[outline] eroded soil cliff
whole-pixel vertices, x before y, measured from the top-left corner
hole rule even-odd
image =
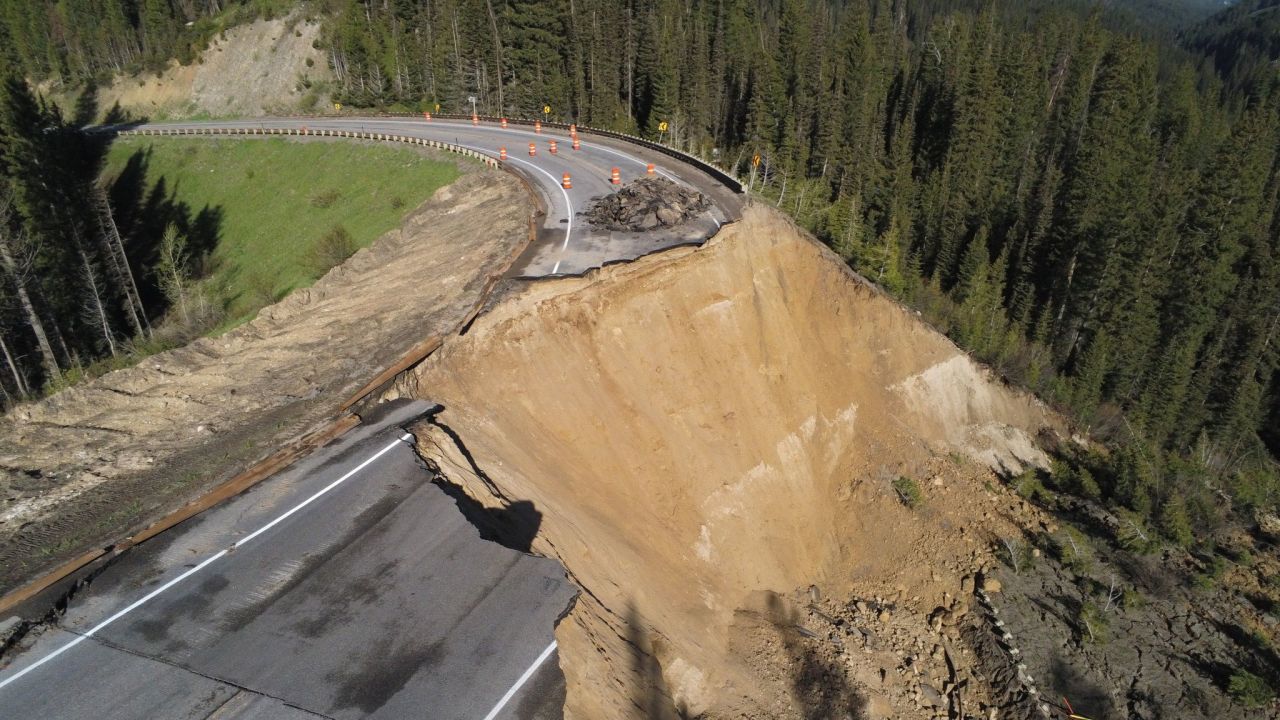
[[[1048,522],[993,480],[992,467],[1015,471],[1046,460],[1033,439],[1060,430],[1057,419],[1033,398],[1000,385],[945,338],[865,282],[775,212],[754,207],[703,248],[672,251],[574,279],[532,285],[498,305],[402,381],[392,394],[429,398],[447,409],[418,431],[421,450],[445,477],[485,503],[525,507],[509,531],[527,535],[536,526],[535,550],[559,557],[585,592],[559,633],[572,717],[658,717],[679,713],[717,717],[917,716],[935,700],[944,707],[962,681],[970,708],[1001,704],[1004,690],[966,669],[975,665],[959,634],[995,537]],[[852,637],[846,611],[867,627]],[[903,501],[903,487],[919,491],[913,508]]]

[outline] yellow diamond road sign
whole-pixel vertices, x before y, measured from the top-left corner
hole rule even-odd
[[[666,132],[668,129],[668,123],[665,121],[661,121],[658,126],[659,132]]]
[[[550,106],[545,104],[543,110],[544,114],[549,114],[551,110]]]
[[[340,103],[335,102],[334,105],[334,109],[339,112],[342,108],[342,104]]]

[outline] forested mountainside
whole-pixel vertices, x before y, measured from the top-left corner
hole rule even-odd
[[[175,58],[184,63],[193,62],[210,37],[223,29],[258,16],[285,11],[297,4],[289,0],[0,0],[0,57],[31,78],[81,80],[107,73],[135,72],[144,68],[158,68]]]
[[[1275,62],[1280,56],[1280,0],[1244,0],[1229,9],[1186,31],[1183,41],[1187,47],[1210,58],[1226,83],[1230,93],[1237,101],[1250,96],[1252,90],[1267,87],[1274,78],[1276,71]]]
[[[808,2],[802,0],[627,3],[606,0],[413,3],[348,2],[331,23],[331,51],[343,101],[366,105],[433,103],[458,112],[473,94],[483,113],[528,115],[549,104],[555,118],[646,133],[721,162],[828,242],[861,271],[921,307],[969,348],[1016,380],[1034,387],[1119,448],[1086,485],[1168,525],[1209,531],[1223,515],[1222,485],[1237,506],[1275,502],[1273,455],[1280,444],[1276,373],[1280,324],[1280,267],[1277,263],[1277,97],[1272,76],[1224,83],[1201,58],[1110,28],[1106,14],[1067,3],[972,3],[959,0]],[[1172,450],[1177,466],[1149,461]]]
[[[1109,6],[1122,11],[1128,11],[1147,22],[1157,26],[1172,29],[1185,27],[1200,21],[1217,12],[1233,4],[1234,0],[1110,0]]]
[[[642,133],[712,159],[742,176],[754,192],[792,214],[865,274],[920,309],[976,355],[1066,410],[1115,451],[1086,461],[1075,490],[1112,499],[1163,526],[1182,543],[1209,533],[1231,510],[1273,505],[1279,492],[1274,459],[1279,446],[1280,227],[1277,158],[1280,104],[1273,72],[1263,72],[1277,37],[1270,24],[1272,0],[1250,0],[1186,32],[1184,48],[1159,34],[1141,33],[1102,5],[1064,0],[656,0],[331,0],[307,6],[326,21],[325,43],[337,80],[334,98],[349,106],[464,111],[473,95],[482,114],[533,115],[549,104],[552,118]],[[81,78],[197,48],[202,29],[224,21],[228,13],[277,11],[289,3],[161,0],[3,2],[0,6],[8,66],[29,77]],[[55,152],[30,139],[40,123],[64,127],[34,105],[18,113],[10,100],[0,123],[5,172],[21,189],[24,152]],[[56,222],[35,191],[10,222],[31,228]],[[29,324],[10,311],[7,332],[13,345],[34,346]],[[41,231],[74,257],[74,232]],[[89,329],[80,312],[66,326]],[[79,281],[69,274],[44,292]]]

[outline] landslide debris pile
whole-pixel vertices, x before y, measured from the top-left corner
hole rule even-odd
[[[966,666],[962,629],[978,614],[966,610],[992,563],[987,537],[1017,537],[1037,516],[987,469],[1047,463],[1031,439],[1058,423],[1041,404],[996,382],[945,338],[849,271],[845,264],[772,210],[749,206],[743,218],[701,247],[672,250],[575,278],[529,284],[483,313],[469,331],[400,379],[389,396],[429,397],[446,408],[429,423],[413,428],[423,457],[449,481],[489,507],[528,502],[541,520],[533,550],[560,559],[585,592],[556,632],[568,685],[566,718],[809,717],[864,717],[921,717],[921,682],[940,694],[963,684],[965,710],[1002,713],[1002,701],[982,670]],[[857,637],[824,626],[844,604],[862,600]],[[920,506],[908,508],[893,488],[906,477],[919,487]]]
[[[660,227],[675,227],[705,211],[710,205],[710,200],[696,190],[659,177],[645,177],[625,185],[617,192],[602,197],[592,204],[584,214],[588,221],[595,226],[616,231],[645,231]]]

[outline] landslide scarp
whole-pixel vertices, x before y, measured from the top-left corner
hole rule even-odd
[[[1047,461],[1032,438],[1060,424],[1040,403],[995,381],[943,336],[848,270],[841,261],[772,210],[755,207],[700,249],[678,249],[576,278],[533,284],[483,314],[468,332],[399,381],[393,395],[426,397],[446,407],[439,417],[452,431],[418,427],[421,452],[451,481],[485,504],[528,502],[542,517],[533,550],[557,556],[586,592],[559,631],[572,717],[657,717],[678,712],[709,717],[795,717],[872,710],[900,717],[916,713],[922,669],[934,694],[955,683],[961,658],[942,649],[944,612],[958,648],[974,585],[988,564],[990,538],[1041,521],[1032,509],[992,484],[991,467],[1014,471]],[[896,489],[906,478],[923,501],[907,508]],[[940,650],[919,646],[936,618]],[[975,708],[984,690],[969,690]]]

